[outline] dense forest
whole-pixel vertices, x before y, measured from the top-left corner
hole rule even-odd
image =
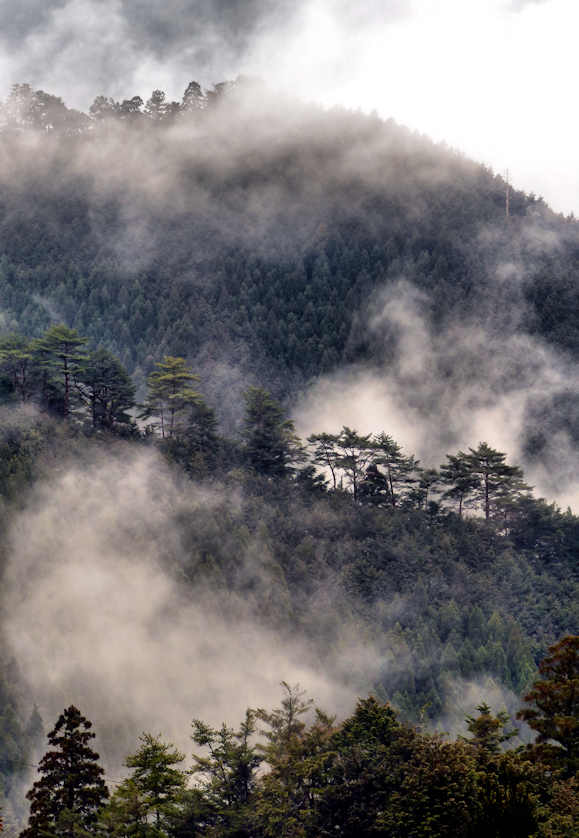
[[[579,799],[575,772],[577,768],[577,699],[571,696],[579,675],[579,637],[568,637],[552,647],[541,665],[541,678],[524,700],[530,704],[518,713],[538,732],[538,743],[516,751],[502,748],[516,734],[504,712],[494,715],[484,702],[465,722],[468,735],[453,743],[400,722],[391,708],[371,698],[359,701],[354,714],[339,724],[305,697],[304,692],[285,683],[281,707],[271,710],[249,708],[238,729],[225,725],[215,728],[200,719],[193,719],[191,740],[203,751],[194,754],[192,769],[185,769],[185,754],[155,735],[143,733],[137,750],[126,759],[127,776],[109,793],[96,752],[91,749],[92,725],[74,705],[63,711],[48,737],[51,747],[39,764],[40,777],[30,789],[31,813],[23,838],[32,838],[44,834],[82,834],[180,836],[302,836],[338,835],[359,838],[376,835],[406,838],[417,836],[571,836],[576,833]],[[197,779],[194,788],[188,786],[191,773]]]
[[[180,102],[168,102],[161,91],[119,102],[98,96],[86,115],[69,109],[57,97],[16,84],[0,112],[0,569],[3,575],[0,699],[0,777],[7,830],[25,821],[24,790],[52,719],[41,717],[74,679],[52,683],[45,668],[55,642],[65,644],[72,663],[83,643],[99,645],[66,610],[60,566],[98,575],[110,558],[121,590],[149,564],[180,601],[215,611],[228,638],[240,625],[286,644],[348,697],[369,695],[344,722],[318,711],[291,685],[277,711],[250,710],[240,728],[194,722],[196,785],[189,787],[178,749],[147,733],[97,823],[110,835],[574,835],[577,699],[568,708],[567,761],[529,741],[544,730],[528,706],[515,724],[518,738],[506,752],[508,715],[514,716],[541,675],[551,680],[563,646],[552,645],[579,627],[579,519],[531,487],[526,470],[542,464],[555,492],[576,488],[579,224],[553,213],[540,198],[509,189],[502,178],[458,154],[377,117],[295,104],[244,80],[205,91],[192,81]],[[356,378],[383,376],[431,445],[408,451],[391,427],[310,426],[300,439],[294,418],[309,389],[328,379],[347,390],[343,371]],[[521,404],[517,451],[503,451],[481,437],[476,412],[500,399]],[[95,762],[86,776],[92,790],[86,823],[31,824],[25,834],[92,834],[107,793]],[[108,765],[119,766],[143,721],[109,719],[102,734]],[[88,723],[72,705],[50,736],[74,735],[88,748]],[[152,801],[144,762],[149,748],[164,767],[162,803]],[[94,687],[103,702],[114,677],[103,671],[100,695],[94,680],[59,704],[77,702]],[[78,647],[50,628],[51,622],[78,629]],[[89,625],[90,595],[75,608]],[[160,609],[161,627],[173,605],[169,597]],[[57,770],[46,754],[45,777]],[[283,669],[273,679],[294,683]],[[567,679],[577,679],[575,657]]]

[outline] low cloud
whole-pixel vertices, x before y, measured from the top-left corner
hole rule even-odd
[[[365,433],[386,431],[427,466],[439,466],[448,454],[483,441],[507,453],[509,461],[525,466],[528,481],[536,485],[536,494],[577,508],[579,455],[569,432],[562,428],[551,433],[546,416],[547,445],[539,464],[528,456],[526,442],[534,406],[563,394],[575,376],[571,363],[528,333],[517,330],[517,308],[504,309],[502,322],[494,318],[448,324],[439,331],[431,324],[429,297],[404,278],[386,288],[376,299],[366,325],[373,340],[376,362],[344,368],[313,383],[294,413],[298,432],[305,437],[315,432],[339,432],[343,424]]]
[[[155,453],[95,459],[90,465],[62,467],[40,486],[13,525],[10,536],[11,556],[3,583],[4,627],[9,646],[49,728],[63,708],[74,702],[92,720],[99,735],[98,745],[110,771],[118,772],[125,756],[134,749],[141,730],[158,732],[190,753],[189,728],[194,716],[218,725],[224,720],[236,726],[248,706],[278,706],[281,696],[280,680],[299,684],[323,707],[346,715],[358,694],[366,693],[379,664],[370,646],[342,626],[336,633],[336,645],[322,665],[314,644],[269,628],[234,590],[214,590],[200,580],[185,582],[183,575],[191,572],[179,520],[182,516],[203,514],[224,501],[220,494],[178,483]],[[254,575],[267,596],[268,549],[256,539],[247,546],[239,545],[240,575]],[[226,499],[232,510],[242,501],[231,494]]]

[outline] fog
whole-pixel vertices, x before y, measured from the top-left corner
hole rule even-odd
[[[259,0],[227,2],[220,0],[174,0],[161,6],[148,0],[26,0],[6,0],[0,7],[0,68],[6,91],[11,83],[27,82],[60,95],[73,105],[85,109],[98,93],[124,98],[138,93],[145,99],[154,87],[166,90],[170,98],[178,98],[193,77],[206,86],[241,73],[262,76],[278,89],[329,105],[339,104],[391,116],[439,141],[444,140],[503,173],[508,168],[517,187],[543,194],[559,212],[577,212],[577,113],[567,103],[573,100],[574,59],[578,9],[573,0],[394,0],[356,4],[348,0]],[[489,50],[499,59],[489,61]]]
[[[211,287],[210,256],[229,245],[304,271],[298,256],[335,222],[335,203],[350,185],[388,189],[403,218],[421,222],[429,207],[420,189],[444,188],[473,174],[476,166],[455,153],[441,157],[418,135],[338,110],[327,113],[293,99],[294,92],[329,105],[338,102],[396,116],[443,139],[446,123],[428,122],[440,101],[398,114],[396,106],[425,83],[425,67],[437,69],[426,92],[446,77],[435,63],[414,64],[408,45],[416,20],[432,21],[436,3],[371,3],[360,9],[347,2],[172,3],[168,6],[119,0],[66,0],[0,7],[0,68],[6,80],[31,82],[84,109],[99,92],[121,98],[161,87],[177,99],[193,77],[206,84],[271,67],[270,84],[160,133],[104,125],[86,140],[23,132],[0,145],[0,181],[10,214],[28,220],[44,207],[81,195],[66,223],[50,218],[54,234],[74,246],[78,206],[103,264],[128,288],[168,254],[184,257],[171,278],[188,287]],[[193,717],[236,725],[248,706],[276,706],[280,700],[280,680],[300,684],[324,709],[344,717],[378,680],[387,683],[410,662],[399,649],[361,629],[332,579],[305,604],[304,632],[291,631],[266,613],[276,578],[275,558],[259,534],[232,548],[240,582],[252,580],[253,598],[197,580],[184,520],[216,514],[224,505],[239,513],[247,502],[241,491],[186,484],[154,452],[127,453],[121,447],[116,454],[51,467],[13,520],[8,538],[9,560],[3,584],[5,634],[48,728],[67,704],[76,703],[95,724],[106,766],[116,774],[143,730],[158,732],[190,754],[189,725]],[[569,357],[532,335],[523,294],[534,256],[565,246],[561,233],[540,214],[524,221],[507,248],[495,228],[481,222],[476,243],[486,260],[487,298],[476,297],[478,310],[438,322],[434,316],[435,298],[408,268],[383,277],[357,313],[353,331],[366,334],[373,351],[367,363],[346,364],[308,384],[290,410],[301,437],[350,425],[363,433],[386,431],[427,466],[441,464],[446,454],[487,441],[523,467],[537,494],[579,510],[577,449],[568,426],[557,424],[556,399],[577,389],[577,370]],[[191,350],[190,357],[224,425],[238,430],[243,388],[272,380],[295,395],[304,380],[286,380],[248,346],[227,336]],[[495,685],[455,683],[448,688],[448,711],[441,724],[454,732],[480,698],[512,708],[514,699]],[[511,21],[557,5],[554,1],[497,3],[489,5]],[[366,232],[378,230],[376,216],[352,188],[353,212]],[[392,51],[396,67],[364,61],[384,47],[385,34],[404,35]],[[572,207],[568,191],[547,173],[528,189],[551,185],[558,209]],[[377,606],[380,625],[387,631],[407,605],[397,599]],[[529,456],[528,435],[538,423],[548,439],[540,461]],[[49,293],[30,298],[54,322],[66,319]],[[453,30],[449,26],[430,40],[439,55]],[[455,12],[459,36],[466,25],[456,3],[449,3],[443,23]],[[459,84],[445,105],[458,113],[463,89]],[[476,154],[492,162],[497,133]],[[479,86],[465,102],[462,123],[477,105]],[[160,348],[147,346],[139,364],[150,364]],[[2,310],[2,331],[16,326]],[[258,178],[268,165],[276,177]],[[491,122],[496,132],[500,113]]]
[[[489,318],[479,311],[475,320],[458,322],[439,331],[433,327],[429,315],[431,299],[404,278],[377,293],[365,326],[373,336],[376,356],[369,364],[350,366],[315,381],[301,399],[295,412],[296,426],[302,436],[320,432],[337,433],[344,424],[366,434],[384,431],[421,459],[422,466],[438,467],[447,456],[485,441],[508,455],[509,462],[524,466],[528,482],[535,486],[535,494],[557,502],[564,508],[579,509],[579,451],[565,428],[542,427],[548,439],[542,462],[530,457],[525,445],[536,405],[550,402],[557,394],[575,391],[578,382],[576,364],[518,328],[517,306],[507,306]],[[379,364],[380,348],[387,349],[388,359]],[[510,266],[502,278],[517,275]]]
[[[4,627],[10,651],[15,655],[27,687],[36,700],[48,731],[64,707],[74,703],[93,721],[98,735],[98,745],[108,770],[118,773],[127,754],[136,749],[138,735],[145,730],[175,742],[190,756],[193,745],[189,740],[191,719],[200,718],[218,726],[224,721],[235,726],[242,720],[246,707],[277,707],[282,699],[281,681],[301,685],[319,705],[344,716],[352,709],[356,696],[367,694],[378,671],[385,667],[372,646],[336,611],[316,614],[321,601],[311,603],[312,631],[333,630],[333,644],[325,646],[322,664],[319,643],[295,633],[267,628],[264,616],[274,580],[268,566],[267,547],[256,538],[238,545],[239,578],[255,577],[258,595],[255,601],[232,590],[210,588],[202,576],[186,585],[183,575],[193,556],[184,543],[183,516],[208,514],[225,501],[230,511],[238,511],[244,499],[181,483],[156,453],[125,453],[75,465],[67,462],[48,473],[10,528],[10,559],[3,582]]]

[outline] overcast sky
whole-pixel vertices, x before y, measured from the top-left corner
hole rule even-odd
[[[577,106],[579,0],[307,0],[123,0],[0,0],[0,94],[5,95],[11,83],[25,81],[63,97],[67,103],[86,109],[99,92],[124,98],[138,93],[146,97],[155,86],[166,90],[170,97],[178,98],[193,77],[206,85],[244,73],[255,74],[307,98],[379,112],[459,149],[503,173],[508,168],[514,185],[544,196],[556,211],[579,214],[579,112]]]

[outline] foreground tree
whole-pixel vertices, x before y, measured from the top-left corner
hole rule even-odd
[[[543,678],[535,683],[524,699],[529,706],[519,712],[518,717],[527,722],[531,728],[537,732],[537,744],[534,750],[539,758],[562,768],[566,776],[573,776],[579,769],[579,635],[565,637],[549,648],[549,654],[539,665],[539,671]]]
[[[25,338],[19,335],[10,335],[0,339],[0,373],[8,378],[13,392],[22,402],[27,400],[31,392],[31,368],[32,356],[30,344]]]
[[[59,718],[54,728],[48,736],[49,743],[52,747],[39,762],[40,779],[36,781],[26,796],[30,803],[30,813],[28,826],[21,834],[21,838],[47,838],[51,836],[84,836],[96,834],[98,814],[108,797],[108,791],[103,778],[104,771],[98,764],[99,755],[90,748],[90,742],[96,735],[91,731],[92,723],[85,718],[76,707],[70,705]]]
[[[184,755],[171,745],[148,733],[144,733],[140,738],[141,746],[136,753],[127,758],[126,765],[134,770],[131,775],[119,788],[119,799],[124,799],[128,805],[128,817],[136,823],[140,817],[140,830],[136,830],[136,834],[160,836],[166,834],[165,824],[176,817],[186,785],[186,772],[177,766],[184,761]]]
[[[193,740],[195,744],[206,749],[206,755],[194,755],[194,766],[192,773],[197,777],[198,791],[202,792],[194,800],[203,799],[203,806],[192,807],[188,817],[189,827],[201,823],[205,824],[205,834],[222,838],[229,836],[239,838],[248,835],[253,812],[250,805],[257,783],[257,770],[262,760],[256,745],[250,741],[256,730],[254,711],[248,709],[244,720],[237,732],[224,724],[219,728],[214,728],[199,720],[193,720]]]

